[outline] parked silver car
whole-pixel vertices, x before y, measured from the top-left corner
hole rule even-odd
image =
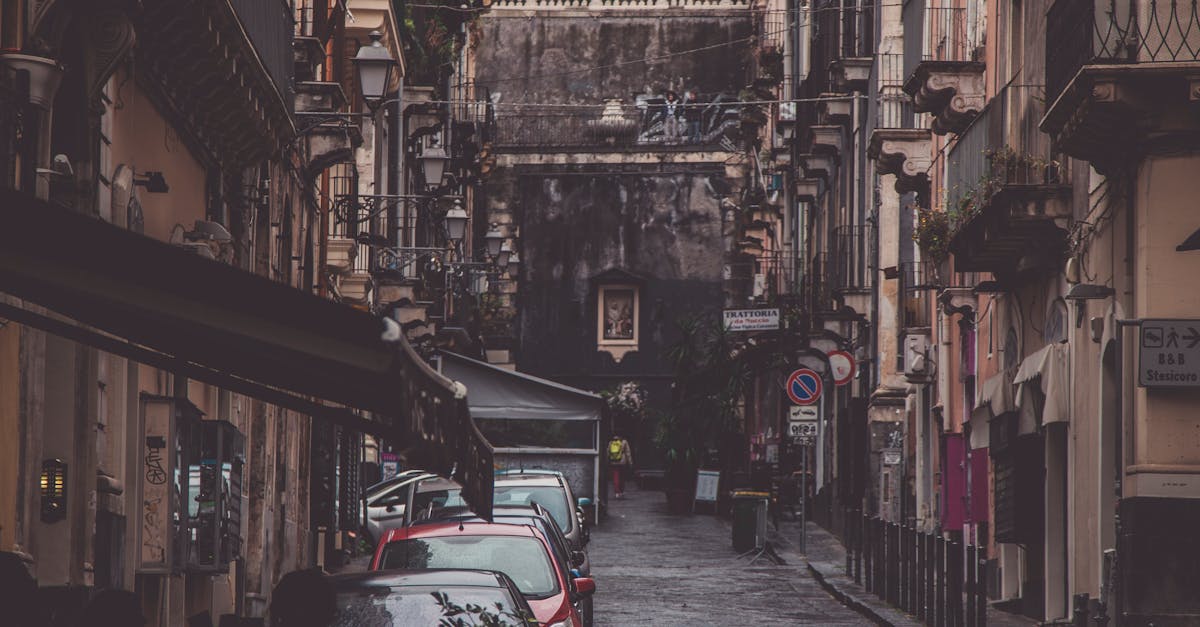
[[[535,503],[544,508],[558,525],[569,542],[573,551],[584,552],[584,561],[578,567],[581,573],[590,573],[590,560],[585,549],[589,539],[589,531],[584,523],[581,507],[583,503],[576,501],[572,490],[564,475],[558,471],[540,470],[509,470],[496,473],[494,487],[494,503],[496,507],[531,505]]]
[[[399,528],[405,525],[405,516],[412,494],[413,488],[425,480],[439,478],[438,475],[421,470],[410,470],[401,473],[397,476],[376,484],[365,490],[362,499],[362,526],[366,541],[373,547],[386,531],[395,528]]]

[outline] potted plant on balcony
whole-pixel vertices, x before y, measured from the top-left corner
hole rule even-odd
[[[668,349],[667,358],[673,367],[672,402],[669,410],[659,417],[655,440],[663,452],[667,463],[665,483],[669,509],[674,513],[686,512],[690,504],[697,471],[701,466],[708,451],[720,448],[722,441],[739,432],[739,408],[749,373],[748,368],[733,337],[723,326],[696,316],[679,322],[680,340]]]

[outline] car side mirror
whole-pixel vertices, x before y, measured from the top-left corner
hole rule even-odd
[[[581,497],[577,499],[577,504],[580,508],[591,506],[593,503],[592,499],[585,497]]]
[[[571,564],[576,567],[581,566],[585,562],[586,558],[585,554],[581,551],[571,551]]]
[[[579,577],[574,579],[576,589],[579,594],[585,596],[589,596],[595,593],[596,589],[596,584],[594,579],[590,577]]]

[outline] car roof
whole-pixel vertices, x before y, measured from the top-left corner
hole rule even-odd
[[[542,486],[559,486],[563,484],[563,479],[561,475],[539,474],[527,475],[508,475],[496,476],[494,479],[494,485],[498,487],[503,486],[525,485]]]
[[[521,468],[519,469],[505,469],[494,471],[497,477],[503,476],[526,475],[540,475],[565,476],[563,472],[557,470],[538,468]]]
[[[334,575],[329,578],[336,589],[345,590],[369,587],[438,586],[505,587],[497,572],[485,570],[438,569],[408,570],[399,570],[373,571]]]
[[[463,487],[458,482],[438,476],[434,476],[421,480],[417,487],[417,492],[420,493],[443,490],[459,490]]]
[[[432,537],[442,537],[462,535],[512,536],[535,537],[539,535],[532,527],[506,524],[481,522],[449,521],[445,522],[433,522],[416,526],[396,528],[387,531],[384,536],[383,543],[402,540]]]

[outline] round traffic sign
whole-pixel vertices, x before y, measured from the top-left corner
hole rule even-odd
[[[801,368],[791,373],[786,382],[786,392],[792,402],[798,405],[808,405],[815,404],[820,398],[822,385],[820,375],[811,369]]]
[[[849,352],[845,351],[837,350],[828,353],[831,370],[831,375],[836,386],[843,386],[850,382],[853,378],[855,371],[855,362],[853,357]]]

